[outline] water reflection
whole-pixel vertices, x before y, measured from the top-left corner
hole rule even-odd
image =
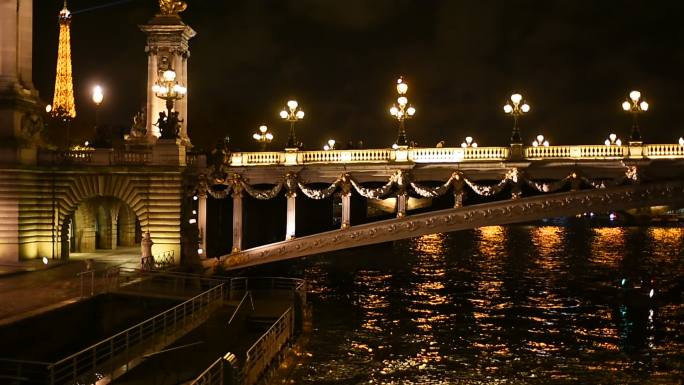
[[[625,237],[626,229],[619,227],[602,227],[593,229],[593,233],[594,237],[591,244],[591,248],[592,252],[589,258],[591,262],[611,268],[617,268],[623,257],[625,250]]]
[[[396,243],[361,249],[356,259],[336,258],[334,254],[298,262],[315,288],[312,298],[315,328],[309,347],[313,360],[294,372],[295,384],[507,384],[578,383],[677,383],[684,375],[684,307],[682,299],[684,228],[576,228],[560,226],[494,226],[448,234],[434,234]],[[620,278],[645,277],[656,292],[651,299],[645,290],[620,286]]]

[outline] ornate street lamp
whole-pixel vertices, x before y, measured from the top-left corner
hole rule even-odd
[[[325,151],[334,150],[335,148],[336,141],[334,139],[330,139],[326,142],[328,143],[324,145],[323,148]]]
[[[287,141],[286,148],[299,148],[296,138],[295,133],[295,123],[298,121],[303,119],[305,115],[304,111],[298,106],[298,102],[295,100],[289,100],[287,103],[287,109],[283,109],[280,113],[280,117],[286,121],[290,122],[290,128]]]
[[[472,147],[473,148],[477,148],[478,146],[478,145],[471,136],[467,136],[465,139],[465,141],[461,143],[461,147],[464,148]]]
[[[102,102],[103,102],[104,96],[102,87],[99,85],[97,85],[93,88],[92,93],[92,100],[95,104],[95,128],[97,129],[99,125],[99,118],[98,120],[99,113],[99,109]]]
[[[524,114],[530,112],[530,106],[524,102],[521,94],[515,93],[510,96],[511,105],[508,101],[503,108],[505,113],[513,116],[514,120],[513,133],[512,131],[511,143],[522,143],[522,139],[520,133],[518,125],[518,118]]]
[[[272,141],[274,137],[272,133],[268,131],[268,127],[262,124],[259,128],[259,132],[254,133],[252,137],[255,141],[259,142],[261,147],[261,151],[265,150],[267,145]]]
[[[174,139],[178,137],[181,119],[179,120],[178,111],[173,111],[174,107],[174,102],[183,98],[187,92],[187,88],[180,84],[176,80],[176,72],[170,69],[163,72],[162,77],[153,85],[152,89],[157,97],[166,101],[167,113],[160,112],[158,120],[156,124],[161,130],[161,138],[166,139]]]
[[[620,146],[623,144],[622,143],[621,139],[617,138],[617,135],[613,133],[612,132],[609,136],[609,138],[604,141],[604,144],[607,146]]]
[[[397,81],[396,89],[398,94],[397,103],[390,108],[390,114],[396,118],[399,123],[399,127],[398,136],[395,145],[398,147],[408,147],[408,142],[405,129],[405,120],[411,119],[416,112],[415,108],[408,104],[408,98],[405,96],[409,86],[404,81],[401,76]]]
[[[548,140],[546,140],[544,136],[540,134],[536,136],[536,139],[532,142],[532,146],[535,147],[543,146],[545,147],[549,147],[550,144]]]
[[[630,141],[641,141],[642,139],[640,131],[638,124],[638,116],[639,114],[647,111],[649,107],[649,104],[641,98],[641,92],[634,90],[629,93],[629,99],[624,101],[622,105],[623,110],[632,114],[633,120],[632,128],[630,136]]]
[[[684,147],[684,137],[680,137],[678,142],[680,146]]]

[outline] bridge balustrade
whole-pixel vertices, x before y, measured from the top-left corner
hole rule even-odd
[[[370,149],[315,151],[272,152],[254,152],[232,153],[230,166],[287,165],[353,163],[385,163],[407,161],[417,163],[455,163],[471,161],[505,161],[511,159],[511,149],[507,147],[470,147],[466,148],[433,148],[387,149]],[[571,145],[527,147],[523,147],[523,159],[529,160],[550,159],[585,159],[589,160],[602,159],[611,160],[623,158],[652,158],[650,159],[684,157],[684,146],[677,144],[652,144],[632,146],[626,145],[607,145]]]
[[[650,144],[644,146],[644,156],[651,158],[665,158],[680,157],[684,157],[684,146],[677,144]]]
[[[121,150],[116,150],[113,155],[112,164],[117,165],[143,165],[147,164],[151,162],[151,152],[147,151]]]

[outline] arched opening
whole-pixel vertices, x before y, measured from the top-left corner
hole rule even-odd
[[[119,247],[133,247],[139,244],[142,237],[140,222],[134,210],[122,200],[114,197],[94,197],[82,201],[71,214],[64,219],[61,232],[62,258],[67,258],[69,252],[82,253],[94,252],[98,250],[113,250]]]

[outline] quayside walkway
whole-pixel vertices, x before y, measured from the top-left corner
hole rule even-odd
[[[73,254],[67,262],[48,260],[48,265],[38,264],[32,261],[0,266],[0,325],[16,322],[24,318],[57,308],[74,302],[82,297],[82,281],[87,278],[82,273],[86,271],[85,261],[89,259],[93,261],[92,270],[103,270],[115,266],[139,267],[140,261],[140,249],[135,247],[112,250],[104,250],[93,253],[83,253]]]
[[[172,376],[162,378],[162,383],[176,383],[171,378],[180,379],[184,382],[196,380],[202,382],[205,375],[211,377],[218,367],[221,378],[232,378],[230,383],[254,384],[261,378],[288,341],[292,338],[295,328],[295,313],[301,321],[302,306],[306,301],[305,285],[302,280],[285,278],[209,278],[197,275],[168,272],[155,272],[116,268],[118,274],[107,276],[108,284],[94,287],[95,292],[105,289],[118,295],[170,299],[189,298],[171,308],[72,354],[47,361],[35,361],[26,350],[20,358],[0,358],[0,380],[13,384],[105,384],[114,381],[123,384],[145,384],[157,381],[160,367],[173,366],[182,368]],[[200,350],[187,362],[187,357],[179,353],[193,347]],[[95,315],[91,321],[106,322]],[[223,360],[225,356],[235,357],[231,362]],[[216,365],[216,358],[221,358],[221,365]]]

